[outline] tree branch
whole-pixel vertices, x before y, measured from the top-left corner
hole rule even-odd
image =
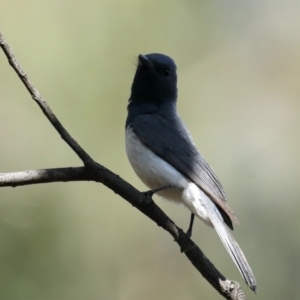
[[[85,151],[70,135],[57,118],[52,111],[45,100],[43,99],[38,91],[33,84],[29,79],[27,75],[17,60],[10,47],[6,42],[3,36],[0,31],[0,45],[6,56],[10,64],[17,74],[25,86],[32,97],[32,98],[39,106],[47,118],[54,127],[61,137],[73,150],[79,157],[85,163],[91,159],[89,155]]]
[[[30,170],[18,172],[4,173],[0,173],[0,187],[5,187],[9,186],[14,187],[26,185],[36,184],[43,183],[62,182],[75,181],[84,181],[88,180],[84,167],[72,167],[68,168],[58,168],[50,169],[34,170]]]
[[[211,285],[225,298],[231,300],[245,300],[246,298],[238,283],[225,278],[214,266],[195,243],[158,207],[147,193],[141,193],[136,189],[117,175],[94,161],[85,151],[70,135],[53,113],[48,105],[31,82],[26,74],[16,59],[11,49],[4,39],[3,35],[0,32],[0,45],[4,52],[10,64],[16,72],[36,103],[37,103],[45,115],[64,140],[82,160],[85,166],[81,167],[34,170],[0,174],[0,187],[10,186],[13,187],[32,184],[56,182],[79,181],[93,181],[102,183],[126,200],[161,227],[170,233],[187,257],[194,266]]]

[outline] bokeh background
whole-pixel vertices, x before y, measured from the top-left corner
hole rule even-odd
[[[224,275],[241,283],[248,299],[299,299],[300,255],[299,221],[300,209],[299,161],[300,131],[300,2],[296,0],[277,1],[271,0],[142,1],[0,0],[0,29],[27,73],[62,123],[93,158],[141,190],[147,190],[133,172],[127,160],[124,144],[124,126],[127,102],[134,73],[134,57],[140,53],[160,52],[170,55],[178,64],[179,92],[178,110],[190,130],[201,152],[215,170],[224,185],[230,205],[241,222],[234,233],[257,277],[259,295],[254,295],[244,284],[242,278],[214,232],[197,220],[193,238]],[[145,299],[222,299],[188,262],[170,236],[117,195],[100,184],[89,182],[49,184],[0,189],[0,299],[9,300]],[[4,55],[0,51],[0,172],[82,165],[80,161],[62,140],[43,115],[8,64]],[[179,226],[186,229],[189,221],[189,210],[155,198],[156,202]]]

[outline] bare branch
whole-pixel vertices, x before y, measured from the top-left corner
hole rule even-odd
[[[62,182],[75,181],[86,181],[87,179],[86,173],[84,167],[73,167],[71,168],[58,168],[50,169],[34,170],[30,170],[18,172],[4,173],[0,173],[0,187],[5,187],[9,186],[14,187],[26,185],[36,184],[43,183]]]
[[[14,69],[24,84],[34,100],[36,101],[48,119],[64,140],[82,160],[85,166],[84,167],[64,168],[36,170],[0,174],[0,187],[9,186],[13,187],[18,186],[42,183],[76,181],[93,181],[102,183],[126,200],[161,227],[170,233],[192,264],[223,297],[230,300],[245,300],[246,298],[238,283],[227,279],[220,273],[208,259],[196,244],[154,203],[149,194],[140,192],[124,180],[103,166],[95,162],[76,141],[72,138],[53,113],[48,105],[33,85],[13,54],[11,49],[4,39],[0,32],[0,45],[4,52],[10,64]]]
[[[43,99],[38,91],[29,79],[27,75],[17,60],[10,47],[6,42],[1,32],[0,33],[0,45],[6,56],[10,64],[17,74],[29,92],[33,99],[39,106],[45,115],[54,127],[58,132],[63,140],[68,144],[84,163],[92,159],[85,151],[70,135],[57,118],[52,111],[45,100]]]

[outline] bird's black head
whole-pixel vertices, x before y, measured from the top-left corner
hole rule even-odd
[[[155,54],[139,55],[138,58],[138,64],[131,90],[130,103],[152,103],[158,105],[164,102],[176,102],[177,96],[177,81],[176,66],[173,60],[166,55],[153,53]]]

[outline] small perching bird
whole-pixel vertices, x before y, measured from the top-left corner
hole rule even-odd
[[[176,106],[177,96],[177,82],[176,65],[170,57],[162,54],[138,55],[138,63],[131,90],[128,108],[128,116],[126,122],[126,149],[128,158],[134,170],[141,180],[152,190],[162,188],[157,194],[168,200],[182,203],[192,212],[190,225],[187,233],[191,236],[194,215],[215,229],[223,244],[244,278],[247,284],[255,292],[257,287],[255,277],[241,249],[234,239],[229,229],[233,229],[233,225],[237,220],[227,203],[224,191],[220,182],[212,169],[198,151],[190,134],[178,115]]]

